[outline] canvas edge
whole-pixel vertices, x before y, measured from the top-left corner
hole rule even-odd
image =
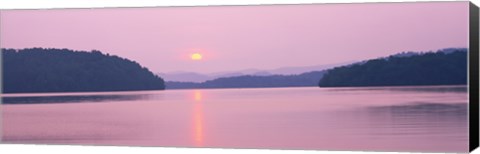
[[[469,119],[469,151],[471,152],[476,149],[479,145],[479,84],[479,9],[474,3],[470,2],[469,7],[469,66],[469,81],[468,79],[469,85]]]
[[[479,90],[480,83],[479,82],[479,73],[480,69],[479,64],[479,7],[470,1],[469,4],[469,38],[468,71],[469,73],[468,78],[469,110],[469,151],[472,152],[479,147],[479,125],[480,117],[479,105],[480,101],[479,96],[480,95]],[[147,8],[154,7],[152,8],[165,7],[211,7],[234,6],[257,6],[280,5],[301,5],[346,4],[362,4],[359,2],[353,3],[310,3],[302,4],[304,3],[296,4],[257,4],[235,5],[221,5],[179,6],[157,6],[135,7],[103,7],[81,8],[49,8],[27,9],[0,9],[0,28],[1,26],[2,12],[10,10],[51,10],[74,9],[103,9],[126,8]],[[3,58],[1,53],[2,45],[0,42],[0,94],[3,94]],[[2,142],[3,138],[3,114],[1,104],[3,104],[3,97],[0,96],[0,144],[6,144]],[[411,1],[405,2],[363,2],[363,4],[380,3],[417,3],[428,2],[426,3],[435,2],[463,2],[461,1],[421,1],[417,2]],[[256,150],[282,150],[280,149],[253,149]],[[165,147],[168,148],[178,148],[176,147]],[[358,152],[368,152],[366,151],[355,151]],[[184,147],[188,149],[193,147]],[[380,151],[371,151],[375,153]],[[47,145],[55,145],[53,144],[44,144]],[[1,34],[1,27],[0,32]]]
[[[1,40],[0,42],[0,94],[3,94],[3,58],[2,47]],[[3,97],[0,96],[0,144],[3,143],[3,110],[2,106],[3,102]],[[0,33],[2,32],[1,29],[2,21],[2,17],[3,9],[0,9]],[[0,40],[2,39],[0,36]]]
[[[131,5],[108,6],[110,5],[102,6],[79,6],[75,7],[69,6],[61,6],[59,3],[59,6],[47,7],[29,7],[23,8],[25,7],[11,8],[0,8],[0,10],[6,11],[29,10],[59,10],[70,9],[75,10],[79,9],[82,10],[87,9],[85,10],[94,9],[117,9],[124,8],[128,9],[145,8],[168,8],[175,7],[173,8],[196,7],[227,7],[250,6],[279,6],[312,5],[322,5],[353,4],[387,4],[410,3],[468,3],[470,0],[396,0],[384,1],[378,0],[376,1],[357,1],[359,2],[354,1],[350,2],[341,1],[335,2],[337,1],[313,2],[288,2],[280,3],[282,2],[272,3],[251,3],[247,4],[241,3],[234,3],[230,4],[230,3],[218,4],[212,3],[214,4],[183,4],[161,5],[147,5],[143,6]]]

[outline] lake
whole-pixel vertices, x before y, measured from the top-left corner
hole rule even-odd
[[[81,93],[13,94],[3,94],[2,116],[3,142],[10,143],[60,144],[105,145],[185,147],[246,148],[328,150],[400,151],[421,152],[468,152],[468,95],[466,86],[407,86],[401,87],[326,88],[310,87],[288,88],[207,89],[121,92]]]

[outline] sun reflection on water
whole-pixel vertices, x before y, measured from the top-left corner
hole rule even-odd
[[[203,105],[202,99],[202,95],[201,91],[197,90],[195,91],[194,92],[194,111],[193,115],[194,125],[194,140],[195,146],[199,147],[203,146],[204,137],[203,130],[203,114],[202,103]]]

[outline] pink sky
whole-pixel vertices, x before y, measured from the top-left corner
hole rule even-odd
[[[338,63],[355,60],[361,60],[388,55],[403,51],[423,51],[451,47],[468,47],[468,2],[428,2],[426,3],[391,3],[345,4],[291,5],[184,7],[93,9],[22,10],[9,10],[0,12],[0,43],[3,48],[27,48],[34,47],[57,48],[68,48],[78,50],[97,50],[134,60],[147,67],[154,72],[189,71],[204,73],[255,68],[260,69],[271,69],[289,66],[305,66]],[[189,53],[198,52],[203,54],[204,60],[198,61],[189,60]]]

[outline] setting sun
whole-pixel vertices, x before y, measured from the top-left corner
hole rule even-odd
[[[202,59],[202,55],[198,53],[195,53],[191,55],[191,59],[194,60],[201,60]]]

